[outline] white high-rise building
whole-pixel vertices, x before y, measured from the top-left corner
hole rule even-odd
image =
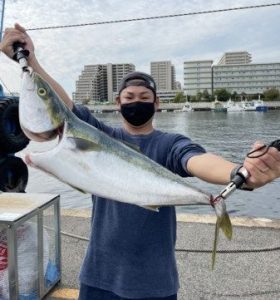
[[[205,90],[207,90],[209,94],[211,94],[212,86],[212,67],[213,61],[211,60],[200,60],[196,61],[185,61],[184,64],[184,92],[188,95],[192,96],[197,94],[198,92],[202,92],[201,93]]]
[[[221,89],[225,89],[231,93],[235,92],[238,94],[244,93],[247,94],[257,94],[263,93],[266,89],[275,88],[280,89],[280,63],[269,63],[255,64],[249,63],[251,64],[229,65],[213,65],[213,90]]]
[[[88,104],[95,102],[104,102],[108,101],[112,102],[117,92],[118,86],[122,78],[127,74],[135,70],[135,66],[132,64],[115,64],[107,63],[109,64],[88,65],[84,66],[84,69],[76,82],[76,90],[73,94],[73,102],[79,102]]]
[[[190,61],[184,62],[184,90],[187,95],[195,95],[199,92],[207,90],[209,94],[213,94],[218,89],[226,89],[228,92],[240,94],[244,93],[250,95],[263,93],[267,89],[272,88],[276,88],[280,90],[280,63],[261,63],[255,64],[251,63],[251,55],[247,52],[232,52],[230,53],[225,53],[217,65],[213,65],[213,60]]]
[[[168,91],[175,90],[176,88],[176,79],[175,68],[171,63],[171,61],[159,61],[157,62],[151,62],[150,66],[151,70],[151,75],[154,79],[155,81],[157,86],[157,90],[164,91]]]
[[[238,52],[228,52],[224,53],[222,57],[218,63],[218,65],[232,65],[247,64],[251,63],[252,59],[252,58],[251,54],[246,51],[240,51]]]
[[[133,64],[109,64],[111,63],[107,64],[107,85],[108,101],[112,102],[113,101],[115,100],[115,97],[117,93],[120,82],[124,76],[131,72],[135,71],[135,65]]]
[[[76,82],[76,90],[73,94],[73,102],[80,102],[86,104],[93,101],[107,101],[107,84],[106,86],[107,78],[106,65],[88,65],[84,66],[84,69]]]

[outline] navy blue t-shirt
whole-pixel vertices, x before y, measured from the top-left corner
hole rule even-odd
[[[84,284],[110,291],[122,297],[132,299],[154,297],[166,297],[177,293],[179,286],[178,275],[175,258],[176,228],[176,216],[174,207],[161,207],[158,213],[137,206],[98,197],[93,195],[94,207],[91,235],[89,244],[80,275],[80,280]],[[184,177],[191,176],[185,169],[186,163],[190,157],[204,153],[204,149],[183,135],[167,133],[156,130],[146,135],[131,135],[122,128],[113,128],[97,120],[85,106],[74,106],[73,111],[79,118],[101,130],[113,137],[138,146],[143,154],[175,173]],[[123,181],[125,186],[125,177]]]

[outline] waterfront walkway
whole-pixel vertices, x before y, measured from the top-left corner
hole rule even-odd
[[[211,251],[214,234],[215,216],[189,215],[178,215],[178,233],[176,251],[181,286],[178,299],[183,300],[229,299],[280,300],[280,220],[276,221],[266,219],[232,218],[234,229],[233,241],[228,241],[221,235],[218,249],[225,252],[217,254],[215,270],[211,272]],[[63,210],[61,219],[62,241],[62,281],[46,299],[78,299],[78,275],[88,242],[90,223],[90,216],[89,211],[77,210]]]
[[[106,103],[108,104],[100,105],[87,105],[91,112],[97,113],[116,112],[117,108],[116,104],[112,103]],[[158,111],[170,112],[175,111],[181,111],[185,103],[160,103],[159,109]],[[210,111],[212,106],[213,102],[192,102],[191,104],[193,109],[196,111]],[[275,109],[279,110],[280,108],[280,101],[267,101],[264,103],[268,106],[269,110],[275,110]],[[226,105],[226,102],[222,103]]]

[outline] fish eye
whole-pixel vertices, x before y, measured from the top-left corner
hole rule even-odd
[[[45,89],[43,88],[39,88],[38,91],[38,95],[41,96],[46,96],[47,93]]]

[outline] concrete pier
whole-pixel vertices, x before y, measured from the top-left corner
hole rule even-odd
[[[107,104],[99,105],[101,104],[93,105],[87,105],[92,112],[97,113],[101,113],[116,112],[117,110],[116,104],[112,103],[105,103]],[[160,111],[178,111],[182,109],[185,103],[160,103],[159,110]],[[192,102],[191,104],[194,110],[197,111],[204,111],[211,110],[211,109],[213,102]],[[280,101],[266,101],[265,104],[267,105],[269,110],[276,110],[280,109]],[[226,104],[226,101],[222,103]]]
[[[218,249],[222,253],[217,253],[215,270],[211,271],[211,253],[213,244],[215,216],[181,214],[177,216],[178,235],[176,249],[176,254],[181,287],[179,293],[179,300],[247,299],[262,300],[280,300],[280,220],[241,218],[232,218],[234,233],[232,241],[227,241],[221,234]],[[62,281],[46,299],[77,299],[79,285],[78,276],[87,245],[90,227],[90,210],[76,210],[62,210],[61,224],[62,234]]]

